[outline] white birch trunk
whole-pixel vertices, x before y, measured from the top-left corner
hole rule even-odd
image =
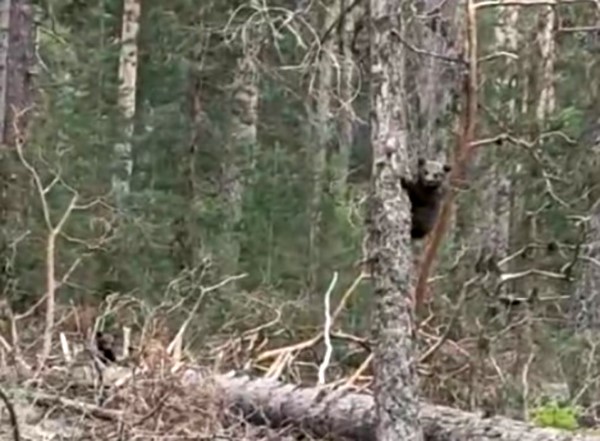
[[[554,74],[556,54],[555,49],[554,30],[556,18],[555,6],[543,6],[542,19],[542,29],[539,35],[540,52],[542,60],[541,83],[540,93],[536,115],[539,121],[543,121],[555,111],[556,102],[555,101]]]
[[[121,135],[123,138],[121,142],[115,144],[114,149],[115,156],[114,171],[112,181],[112,187],[118,202],[129,194],[133,164],[131,139],[134,129],[133,119],[136,111],[136,91],[138,56],[138,49],[137,40],[141,10],[141,0],[123,0],[123,9],[121,39],[121,46],[118,76],[119,86],[118,105],[123,117],[125,126]]]

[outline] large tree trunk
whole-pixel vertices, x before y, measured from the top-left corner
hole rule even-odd
[[[404,46],[399,43],[398,35],[404,32],[400,10],[396,0],[370,0],[371,40],[371,138],[373,153],[373,166],[367,225],[368,238],[367,242],[368,258],[374,283],[374,295],[376,304],[374,322],[374,369],[375,381],[374,385],[377,416],[377,437],[379,441],[406,440],[422,440],[418,417],[416,364],[414,358],[414,326],[411,283],[412,261],[410,235],[410,202],[400,183],[400,174],[409,175],[406,118],[403,106],[404,96]]]
[[[248,420],[262,424],[267,423],[275,427],[291,424],[301,427],[315,436],[330,436],[334,439],[342,439],[362,441],[379,441],[383,439],[390,439],[377,434],[373,396],[366,394],[340,390],[328,393],[323,389],[309,387],[303,388],[268,378],[259,378],[253,379],[247,376],[232,376],[224,375],[215,378],[218,394],[225,406],[241,411]],[[421,418],[425,439],[431,441],[600,441],[600,437],[585,436],[557,430],[537,428],[523,422],[496,416],[489,418],[444,406],[421,404]],[[184,375],[185,381],[190,385],[201,385],[200,377],[194,370],[188,370]],[[405,440],[410,438],[400,437],[393,440]]]

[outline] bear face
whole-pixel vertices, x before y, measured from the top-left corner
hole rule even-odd
[[[437,161],[427,160],[423,158],[419,158],[418,160],[417,181],[424,187],[433,189],[441,186],[444,182],[448,173],[451,171],[451,166]]]

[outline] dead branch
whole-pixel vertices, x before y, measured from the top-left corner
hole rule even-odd
[[[11,425],[13,430],[13,441],[20,441],[20,435],[18,422],[14,408],[14,407],[10,401],[2,388],[0,388],[0,398],[4,403],[8,411]]]
[[[54,324],[55,306],[55,294],[58,286],[55,273],[55,252],[56,240],[72,212],[76,208],[76,204],[78,199],[78,194],[74,193],[72,198],[69,204],[56,224],[54,224],[51,218],[51,214],[46,195],[54,184],[59,181],[56,176],[49,186],[44,186],[41,178],[39,174],[32,164],[25,157],[23,151],[25,140],[24,136],[20,132],[18,121],[25,111],[16,113],[13,123],[13,127],[15,132],[15,143],[16,151],[20,161],[29,173],[34,181],[42,207],[43,216],[48,231],[46,241],[46,291],[45,295],[46,301],[46,319],[42,352],[39,361],[39,369],[43,366],[51,351]]]
[[[259,362],[274,358],[280,357],[285,354],[303,350],[313,346],[321,342],[324,337],[323,331],[321,331],[316,335],[308,340],[285,347],[268,350],[257,356],[255,362]],[[351,286],[347,289],[331,317],[331,321],[333,324],[342,311],[351,295],[366,276],[365,272],[361,272],[353,282]]]

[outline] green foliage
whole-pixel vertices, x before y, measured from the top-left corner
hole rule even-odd
[[[533,409],[531,413],[535,424],[542,427],[550,427],[569,430],[575,430],[579,427],[578,418],[581,412],[579,408],[574,406],[561,404],[556,401],[552,400]]]
[[[569,106],[561,109],[555,117],[555,122],[550,125],[556,125],[570,137],[577,138],[583,129],[584,117],[583,111],[579,108],[573,106]]]

